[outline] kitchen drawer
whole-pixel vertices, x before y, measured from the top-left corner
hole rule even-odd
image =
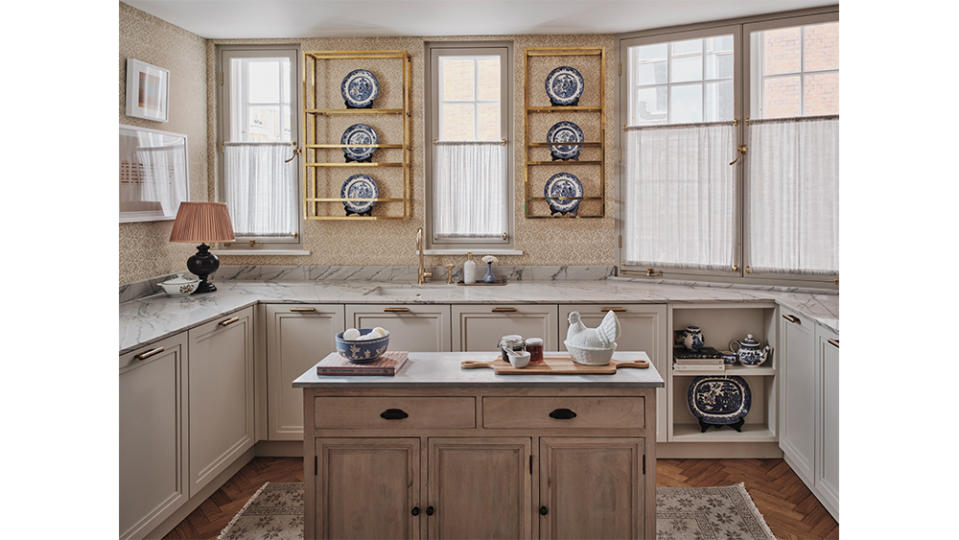
[[[315,397],[314,402],[315,428],[320,429],[356,429],[461,428],[475,428],[475,397],[402,397]]]
[[[645,429],[645,410],[644,397],[483,397],[483,427],[488,428],[602,428]]]

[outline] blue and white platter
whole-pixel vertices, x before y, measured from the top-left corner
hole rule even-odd
[[[578,70],[569,66],[561,66],[552,70],[548,75],[545,81],[545,88],[552,105],[557,106],[566,106],[578,104],[579,99],[582,95],[585,87],[584,79]]]
[[[547,134],[547,142],[552,143],[580,143],[584,142],[584,135],[582,130],[577,124],[567,121],[561,121],[553,125],[549,130]],[[581,149],[581,145],[566,145],[558,144],[550,146],[550,150],[553,160],[578,160]]]
[[[373,100],[377,97],[379,89],[377,78],[370,71],[362,69],[356,69],[347,74],[341,84],[341,93],[344,99],[347,108],[368,108],[372,106]]]
[[[560,197],[583,197],[584,192],[582,183],[573,173],[561,172],[550,177],[545,184],[544,192],[544,196],[551,211],[551,215],[558,213],[564,214],[571,213],[575,216],[582,199],[556,199]]]
[[[697,377],[690,383],[687,394],[687,400],[690,411],[699,421],[703,431],[710,425],[730,425],[739,431],[751,406],[751,392],[746,380],[739,376],[722,376],[710,375]]]
[[[370,177],[364,174],[354,174],[347,179],[342,186],[340,198],[378,198],[379,194],[378,187],[375,181]],[[353,214],[369,214],[376,201],[342,201],[348,215]]]
[[[344,131],[341,137],[340,144],[359,144],[363,145],[376,144],[378,139],[375,130],[367,124],[358,123],[350,126]],[[343,151],[347,162],[356,161],[369,161],[376,149],[371,147],[344,147]]]

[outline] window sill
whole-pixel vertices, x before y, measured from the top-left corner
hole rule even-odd
[[[219,249],[210,251],[217,256],[258,256],[307,256],[311,254],[310,250],[298,249]]]
[[[500,255],[504,256],[509,255],[522,255],[525,253],[521,250],[513,249],[493,248],[485,249],[481,247],[475,247],[477,248],[462,249],[458,248],[454,249],[428,249],[424,250],[424,255],[465,255],[469,252],[482,255]]]

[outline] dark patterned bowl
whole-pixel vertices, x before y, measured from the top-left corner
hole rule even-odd
[[[367,340],[344,340],[342,331],[336,335],[336,346],[339,354],[354,363],[362,364],[374,362],[387,351],[389,342],[390,334],[388,330],[385,337]],[[373,331],[372,327],[359,329],[361,336],[368,334]]]

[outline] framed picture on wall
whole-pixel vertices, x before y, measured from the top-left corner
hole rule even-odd
[[[119,222],[131,222],[171,220],[175,219],[180,202],[189,200],[188,157],[187,135],[131,126],[121,125],[119,129]]]
[[[161,122],[168,122],[169,92],[170,74],[169,70],[131,58],[127,58],[126,110],[126,116]]]

